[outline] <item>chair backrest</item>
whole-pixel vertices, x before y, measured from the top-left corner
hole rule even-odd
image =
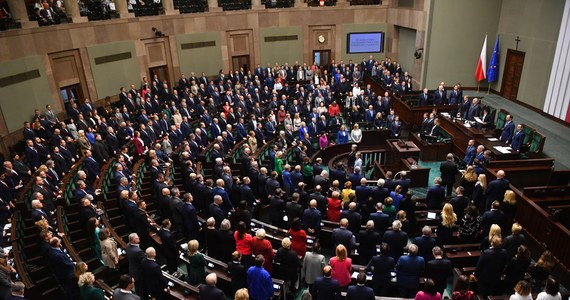
[[[533,135],[533,137],[530,143],[529,150],[529,152],[534,153],[539,153],[543,150],[542,149],[544,143],[545,137],[541,134],[535,131]]]
[[[523,144],[526,145],[531,141],[533,134],[535,130],[531,127],[529,126],[523,125],[524,127],[523,131],[525,134],[524,141],[523,139]]]
[[[498,129],[502,129],[504,127],[506,120],[506,115],[510,114],[506,111],[502,109],[500,109],[497,114],[496,128]]]

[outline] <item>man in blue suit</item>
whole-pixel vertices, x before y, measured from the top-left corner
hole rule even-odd
[[[418,249],[418,255],[424,258],[425,262],[434,259],[433,255],[432,250],[437,244],[436,240],[432,236],[432,228],[426,225],[422,229],[422,236],[417,237],[413,240],[413,244],[417,245]]]
[[[184,204],[182,207],[182,211],[185,228],[186,235],[186,239],[188,240],[197,239],[200,228],[200,224],[197,218],[196,210],[192,203],[193,197],[191,193],[185,193],[183,197],[184,199]]]
[[[400,257],[396,264],[397,276],[397,280],[399,288],[399,297],[404,298],[413,298],[416,294],[419,288],[419,276],[423,273],[425,266],[425,262],[423,257],[417,255],[418,249],[416,245],[412,244],[408,247],[408,255]]]
[[[479,104],[479,100],[478,98],[474,98],[471,105],[467,111],[465,118],[467,120],[471,121],[475,121],[475,117],[479,117],[481,110],[481,108]]]
[[[127,256],[129,268],[129,273],[135,280],[135,288],[138,293],[142,292],[141,282],[140,279],[141,265],[142,261],[146,258],[144,252],[140,247],[140,239],[137,233],[132,233],[128,235],[129,242],[125,250]]]
[[[381,202],[377,202],[379,203],[376,203],[376,212],[370,214],[368,219],[373,221],[375,226],[374,227],[376,232],[377,232],[382,236],[383,236],[385,231],[388,230],[391,225],[390,222],[390,218],[388,214],[383,213],[383,205]]]
[[[472,139],[468,141],[468,144],[464,158],[464,162],[468,165],[472,165],[475,158],[476,154],[475,140],[472,140]]]
[[[55,237],[50,240],[50,245],[51,247],[48,252],[48,260],[51,265],[60,284],[62,285],[63,289],[68,297],[73,297],[73,291],[76,290],[76,283],[74,275],[74,264],[68,255],[62,251],[61,246],[61,242],[59,238]]]
[[[40,166],[41,162],[41,160],[38,151],[35,149],[33,140],[27,140],[26,142],[27,146],[24,150],[24,152],[28,162],[28,166],[32,169],[35,170]]]
[[[428,89],[426,88],[424,88],[423,91],[423,93],[419,95],[419,102],[418,102],[420,106],[423,105],[431,105],[432,103],[432,102],[428,93]]]
[[[514,135],[512,139],[511,148],[516,151],[520,151],[522,146],[523,146],[524,138],[525,138],[524,127],[522,124],[518,124],[517,126],[517,130]]]
[[[315,280],[315,296],[316,300],[341,300],[341,292],[339,283],[336,279],[332,279],[331,274],[332,276],[332,268],[327,264],[323,269],[323,277],[320,277]]]
[[[371,259],[366,268],[367,272],[373,271],[372,282],[375,294],[381,296],[387,296],[389,290],[391,279],[391,272],[394,271],[395,266],[395,262],[393,258],[389,255],[390,249],[387,243],[383,242],[380,246],[380,255],[375,256]]]
[[[88,175],[87,174],[87,179],[86,179],[89,184],[88,185],[92,186],[95,180],[99,178],[100,169],[99,165],[96,161],[92,156],[92,154],[90,150],[86,150],[85,153],[84,165]]]
[[[224,187],[225,183],[224,183],[223,179],[219,179],[217,180],[216,181],[216,186],[212,191],[214,195],[218,195],[222,197],[223,203],[222,201],[221,207],[223,211],[225,216],[227,216],[229,212],[234,210],[233,204],[230,200],[228,192],[224,189]]]
[[[352,232],[348,229],[349,223],[348,219],[344,218],[340,220],[340,227],[333,229],[332,237],[334,248],[340,244],[342,244],[348,249],[353,249],[355,246],[355,237]]]
[[[374,292],[372,288],[365,286],[366,280],[366,274],[362,273],[358,273],[356,281],[357,281],[357,285],[352,285],[348,287],[346,296],[346,300],[374,300],[375,298]]]
[[[513,121],[511,120],[513,119],[511,115],[507,115],[505,118],[505,124],[501,133],[499,140],[504,143],[510,143],[513,137],[515,130],[515,126]]]
[[[441,177],[436,177],[434,180],[434,186],[430,187],[428,190],[426,197],[427,208],[430,209],[439,209],[443,206],[442,205],[445,200],[445,188],[439,184],[441,183]]]
[[[312,199],[309,204],[309,208],[305,209],[303,215],[302,222],[308,233],[308,234],[319,237],[320,225],[322,218],[321,212],[317,208],[317,200]]]
[[[505,192],[509,189],[509,180],[505,179],[505,173],[503,170],[499,170],[496,174],[497,179],[493,180],[494,181],[489,182],[487,188],[485,192],[486,198],[485,210],[490,210],[492,202],[497,200],[501,201],[504,197]]]

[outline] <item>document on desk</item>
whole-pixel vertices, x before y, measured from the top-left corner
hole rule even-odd
[[[492,142],[496,142],[500,140],[497,138],[488,138],[488,140]]]
[[[474,118],[476,122],[481,124],[485,124],[485,122],[481,119],[478,117],[474,117]]]
[[[512,149],[511,147],[501,146],[494,146],[493,148],[500,152],[501,153],[506,154],[511,153]]]
[[[353,272],[351,276],[351,278],[356,279],[359,273],[360,272]],[[372,275],[366,274],[366,277],[368,281],[372,280]]]

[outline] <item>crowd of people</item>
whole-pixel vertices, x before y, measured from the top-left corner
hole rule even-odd
[[[517,291],[522,297],[527,289],[521,281],[531,262],[521,227],[513,221],[516,200],[502,171],[497,172],[497,179],[488,183],[476,164],[466,159],[467,169],[459,182],[454,181],[460,170],[451,155],[442,165],[441,173],[427,193],[427,209],[439,210],[435,235],[429,226],[421,228],[422,236],[414,236],[419,227],[415,214],[416,203],[405,171],[396,179],[390,171],[372,187],[364,175],[365,168],[358,145],[363,137],[359,122],[369,123],[371,128],[387,128],[393,137],[399,137],[403,126],[391,104],[393,93],[378,95],[368,85],[361,90],[363,74],[379,80],[396,94],[403,95],[411,89],[411,77],[388,58],[378,62],[371,57],[358,64],[333,63],[328,71],[304,64],[267,66],[248,71],[241,69],[209,79],[205,75],[182,77],[175,89],[156,76],[149,82],[145,77],[141,87],[120,88],[118,103],[97,108],[87,99],[72,103],[66,122],[48,104],[43,112],[36,110],[33,119],[24,123],[25,149],[4,163],[5,171],[0,175],[1,221],[7,223],[17,192],[31,180],[33,189],[30,213],[38,227],[42,253],[66,295],[71,298],[103,299],[103,291],[93,286],[95,279],[84,263],[72,261],[61,243],[62,233],[57,230],[55,212],[57,199],[62,197],[61,179],[80,161],[83,167],[77,174],[75,197],[85,232],[102,264],[112,270],[120,271],[119,252],[108,228],[101,228],[98,217],[102,212],[94,204],[101,192],[93,185],[101,175],[101,167],[112,160],[118,204],[130,233],[125,255],[128,261],[128,274],[121,275],[113,299],[164,298],[170,289],[157,260],[165,263],[167,272],[179,276],[179,239],[185,240],[186,282],[199,286],[201,299],[224,299],[224,292],[216,287],[217,276],[207,273],[204,254],[228,264],[232,293],[238,299],[271,299],[274,293],[272,278],[284,279],[284,293],[293,295],[304,286],[309,286],[304,298],[339,299],[343,290],[349,299],[391,295],[392,272],[396,273],[399,296],[426,299],[440,298],[451,275],[452,263],[443,257],[442,246],[454,242],[481,242],[482,254],[475,273],[479,283],[477,294],[484,296]],[[557,281],[548,277],[554,264],[552,256],[545,252],[533,268],[533,288],[556,295]],[[288,230],[290,237],[282,239],[280,248],[275,252],[263,229],[257,229],[252,236],[251,218],[268,209],[270,224]],[[346,162],[340,161],[329,171],[318,156],[312,161],[312,155],[334,143],[354,143]],[[147,162],[152,184],[152,197],[142,199],[132,167],[140,158]],[[340,223],[331,235],[335,256],[327,263],[320,251],[321,220]],[[467,289],[469,279],[460,277],[453,291],[452,299],[472,299],[475,294]],[[165,172],[174,163],[182,167],[182,186],[174,185]],[[359,263],[364,266],[351,286],[352,250],[357,250]],[[196,165],[205,162],[203,154],[212,166],[210,175],[197,172]],[[238,178],[230,166],[230,153],[242,163]],[[269,148],[267,160],[256,160],[265,144]],[[159,247],[150,236],[155,231],[162,241]],[[156,207],[156,215],[147,211],[148,200]],[[367,273],[372,273],[372,288],[366,287]],[[508,276],[503,285],[497,285],[503,272]],[[420,275],[428,278],[420,291]],[[295,154],[286,159],[284,154],[290,151]],[[308,248],[309,236],[316,238]]]

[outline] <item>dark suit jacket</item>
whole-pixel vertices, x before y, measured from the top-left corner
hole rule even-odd
[[[522,131],[515,133],[512,139],[511,146],[512,149],[515,150],[520,151],[520,149],[523,145],[523,142],[525,137],[525,133]]]
[[[140,277],[141,285],[144,289],[146,293],[150,294],[153,296],[162,295],[163,291],[167,286],[167,282],[163,276],[160,266],[156,262],[156,261],[145,258],[141,263],[141,272]]]
[[[341,300],[341,292],[339,283],[336,279],[320,277],[315,280],[315,300]]]
[[[373,221],[375,226],[374,227],[376,232],[377,232],[382,236],[384,233],[391,225],[390,217],[386,214],[382,212],[374,212],[369,215],[369,220]]]
[[[499,139],[502,142],[510,143],[512,138],[513,138],[515,130],[515,125],[513,121],[509,121],[511,122],[505,123],[505,124]]]
[[[406,232],[391,230],[387,230],[383,236],[382,241],[388,243],[390,247],[389,255],[397,261],[403,253],[403,249],[407,244],[408,240],[408,236]]]
[[[375,231],[361,230],[358,235],[357,240],[359,243],[358,250],[361,260],[360,258],[361,263],[368,263],[373,256],[376,255],[377,251],[376,245],[380,242],[380,234]]]
[[[428,189],[428,191],[426,197],[426,201],[428,209],[437,209],[441,208],[443,201],[444,203],[445,197],[445,190],[443,186],[439,185],[435,185]]]
[[[368,264],[366,268],[367,271],[373,271],[373,276],[372,280],[375,286],[386,286],[390,284],[391,278],[391,273],[395,267],[395,260],[391,256],[385,255],[379,255],[373,257]]]
[[[129,274],[135,278],[135,280],[139,280],[140,276],[141,266],[142,261],[145,259],[145,255],[143,250],[138,246],[133,245],[129,243],[125,249],[129,265]]]
[[[509,180],[502,178],[504,179],[497,179],[489,182],[487,188],[485,192],[486,198],[485,210],[489,210],[493,201],[497,200],[501,201],[504,197],[506,190],[509,189]]]
[[[419,276],[423,273],[425,266],[424,258],[420,256],[413,256],[407,255],[405,256],[401,256],[397,262],[396,266],[397,274],[397,280],[399,287],[410,288],[419,288]]]
[[[451,261],[447,259],[434,259],[427,262],[426,265],[425,275],[430,278],[434,280],[436,286],[436,290],[442,292],[446,287],[448,277],[454,276],[452,272],[453,268]]]
[[[226,299],[223,291],[214,286],[207,285],[205,284],[201,284],[199,288],[200,299],[203,300],[224,300]]]
[[[500,281],[500,277],[505,266],[508,261],[507,253],[505,249],[499,248],[489,248],[491,249],[484,250],[478,260],[475,272],[475,275],[478,279],[480,284],[484,284],[490,282],[496,282]]]
[[[225,215],[222,209],[217,205],[211,202],[209,212],[210,210],[210,216],[214,218],[216,221],[216,228],[218,228],[225,217]]]
[[[353,236],[353,234],[350,230],[342,228],[335,228],[332,233],[332,237],[334,248],[340,244],[343,244],[347,249],[351,249],[355,247]]]
[[[247,286],[247,271],[244,265],[238,262],[238,263],[232,261],[227,264],[229,265],[228,266],[227,271],[231,278],[231,282],[232,290],[234,293],[239,289],[248,287]]]
[[[73,281],[74,275],[74,265],[70,258],[64,253],[60,250],[54,248],[50,248],[48,252],[49,261],[52,266],[56,276],[63,285],[67,284],[71,281]]]
[[[436,240],[434,238],[430,237],[423,236],[419,236],[414,239],[413,242],[417,247],[418,245],[418,256],[422,256],[426,261],[433,259],[433,256],[432,251],[433,247],[437,246]]]
[[[369,287],[365,286],[354,285],[348,287],[346,296],[345,300],[373,300],[375,299],[375,295],[373,289]]]
[[[480,223],[480,228],[481,228],[484,235],[488,234],[490,228],[492,224],[496,224],[502,227],[503,229],[504,225],[504,213],[501,211],[497,209],[498,210],[492,210],[485,212],[481,218]]]
[[[444,184],[451,184],[455,183],[455,176],[456,176],[458,172],[457,165],[452,161],[446,161],[442,163],[441,163],[440,167],[441,177]]]
[[[308,208],[304,210],[302,222],[306,229],[313,229],[317,232],[319,232],[321,227],[320,224],[322,220],[322,216],[320,211],[318,209],[314,208]]]

